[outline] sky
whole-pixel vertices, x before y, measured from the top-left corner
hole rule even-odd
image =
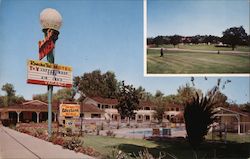
[[[117,80],[124,80],[126,84],[132,84],[136,87],[142,86],[148,91],[154,94],[158,90],[162,91],[165,95],[176,94],[178,87],[187,83],[191,84],[190,77],[144,77],[143,44],[144,44],[143,25],[143,0],[127,0],[111,1],[91,0],[87,1],[74,0],[70,1],[60,0],[40,0],[36,1],[26,0],[0,0],[0,87],[8,82],[13,84],[17,95],[21,95],[28,99],[32,99],[33,94],[47,93],[47,86],[27,84],[27,59],[38,60],[38,41],[43,39],[39,18],[40,12],[44,9],[49,7],[57,10],[61,13],[63,20],[63,24],[60,30],[59,38],[56,43],[55,54],[55,63],[71,66],[73,67],[73,75],[76,76],[82,75],[86,72],[91,72],[97,69],[101,70],[102,72],[111,71],[115,72]],[[223,81],[228,79],[232,80],[222,92],[228,96],[229,100],[240,104],[249,102],[249,92],[250,82],[249,77],[221,77]],[[213,87],[217,82],[218,77],[208,77],[208,81],[202,77],[195,77],[195,86],[205,92]],[[61,87],[55,87],[54,92],[60,88]],[[5,95],[3,91],[0,91],[0,95]]]
[[[249,10],[250,0],[175,0],[148,0],[147,15],[148,28],[147,37],[154,37],[160,35],[172,35],[176,34],[184,36],[205,35],[211,35],[222,36],[222,32],[231,27],[237,27],[242,26],[249,35]]]

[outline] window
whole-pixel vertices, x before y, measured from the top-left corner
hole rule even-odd
[[[147,121],[150,120],[150,116],[148,115],[146,115],[145,118]]]
[[[91,118],[101,118],[101,114],[91,114]]]
[[[107,105],[105,105],[105,109],[108,109],[110,107]]]
[[[84,113],[80,113],[80,117],[83,117],[84,119]]]
[[[171,108],[171,111],[174,111],[174,108]]]
[[[179,111],[179,108],[176,108],[176,111]]]
[[[170,120],[170,116],[168,115],[167,114],[167,119]]]
[[[145,107],[144,110],[150,110],[150,107]]]
[[[101,108],[101,106],[102,105],[98,104],[98,108]]]
[[[135,120],[135,115],[133,115],[132,118],[132,120]]]

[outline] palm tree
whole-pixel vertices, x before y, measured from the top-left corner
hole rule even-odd
[[[204,139],[205,135],[207,135],[209,129],[211,124],[216,120],[216,117],[214,116],[216,113],[213,108],[214,103],[212,99],[212,97],[207,96],[203,97],[202,95],[201,99],[198,94],[199,93],[196,93],[196,97],[194,97],[191,101],[186,104],[184,111],[184,116],[187,134],[187,137],[188,141],[196,153],[197,149]],[[196,157],[197,159],[197,156],[195,152]]]

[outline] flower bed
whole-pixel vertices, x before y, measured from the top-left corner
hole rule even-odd
[[[90,147],[82,147],[83,141],[78,137],[70,137],[66,139],[64,136],[60,135],[59,129],[57,126],[57,124],[53,124],[53,129],[56,130],[57,130],[57,132],[53,132],[53,134],[51,138],[49,140],[47,130],[47,124],[45,123],[20,123],[22,124],[17,124],[16,129],[18,131],[38,138],[47,141],[54,143],[52,144],[63,146],[61,147],[65,148],[76,151],[77,152],[92,156],[97,156],[100,154],[94,149]]]

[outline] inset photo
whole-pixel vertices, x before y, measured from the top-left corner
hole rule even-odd
[[[225,0],[218,1],[210,0],[196,1],[198,0],[180,0],[176,1],[168,0],[164,1],[160,0],[147,0],[146,7],[143,8],[146,9],[146,31],[146,48],[144,53],[145,71],[146,75],[166,75],[193,74],[232,75],[248,75],[250,72],[250,46],[249,23],[249,5],[250,1],[246,0],[233,0],[229,1]]]

